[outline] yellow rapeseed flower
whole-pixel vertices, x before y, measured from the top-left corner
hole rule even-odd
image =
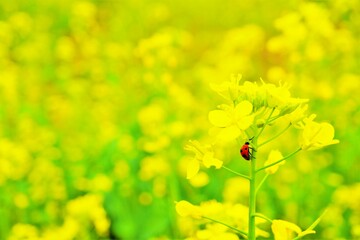
[[[267,84],[263,83],[265,84],[263,85],[266,90],[267,94],[267,101],[268,107],[272,108],[276,107],[280,110],[282,114],[285,114],[290,113],[297,109],[300,104],[306,103],[309,99],[292,98],[289,90],[289,86],[286,84],[277,86],[273,84]]]
[[[264,164],[265,166],[273,163],[283,158],[283,156],[280,151],[276,150],[272,150],[269,155],[267,160]],[[280,166],[285,164],[285,161],[283,161],[279,163],[265,169],[265,172],[269,174],[273,174],[277,171]]]
[[[195,176],[198,172],[200,168],[200,163],[201,163],[207,168],[211,168],[209,167],[213,166],[218,169],[222,167],[223,162],[218,159],[214,157],[214,152],[211,146],[209,145],[203,145],[201,144],[197,141],[189,141],[189,144],[185,145],[185,149],[194,153],[195,153],[195,157],[188,163],[187,174],[187,178],[189,179]]]
[[[201,208],[198,206],[196,206],[184,200],[180,200],[182,201],[177,202],[175,207],[178,214],[183,217],[190,217],[197,218],[197,219],[201,218],[202,214]]]
[[[225,81],[219,84],[210,84],[211,89],[217,93],[225,99],[231,102],[234,102],[239,96],[239,83],[242,77],[242,75],[238,74],[237,76],[233,75],[231,77],[230,81]]]
[[[68,217],[72,217],[79,225],[83,225],[91,222],[94,226],[97,234],[104,236],[107,234],[110,226],[110,221],[107,217],[106,212],[102,205],[103,205],[103,197],[100,195],[92,194],[88,194],[69,201],[66,206],[66,212]]]
[[[294,238],[295,236],[295,232],[298,237],[302,237],[309,234],[313,234],[316,232],[313,230],[308,230],[302,231],[300,227],[293,223],[287,221],[281,220],[273,220],[272,223],[271,228],[274,235],[274,239],[277,240],[289,240]]]
[[[220,141],[228,142],[236,139],[243,132],[251,126],[254,120],[254,116],[252,114],[253,110],[253,106],[251,102],[244,100],[239,103],[235,106],[225,105],[221,105],[221,109],[215,110],[209,112],[209,119],[210,123],[214,125],[217,132],[217,139]]]
[[[206,222],[205,227],[195,232],[191,232],[191,238],[186,239],[232,239],[237,235],[229,234],[228,227],[231,226],[236,232],[236,228],[241,233],[246,234],[246,229],[248,224],[248,220],[247,218],[249,211],[248,207],[241,204],[221,203],[213,200],[202,202],[197,206],[183,200],[176,203],[176,210],[179,215],[183,217],[188,217],[199,220],[202,219],[205,221],[194,221],[193,224],[202,225]],[[260,237],[269,237],[269,233],[260,229],[261,228],[256,227],[256,235]],[[256,224],[263,223],[265,220],[259,218]]]
[[[326,146],[339,143],[339,140],[335,139],[334,138],[334,127],[330,124],[325,122],[321,123],[314,122],[313,117],[309,119],[304,120],[305,124],[301,137],[300,141],[300,145],[303,150],[314,150],[319,149]]]
[[[198,172],[195,176],[190,179],[190,184],[195,187],[202,187],[208,184],[210,180],[209,181],[209,177],[207,173],[203,172]]]
[[[14,197],[13,201],[14,201],[15,206],[21,209],[27,208],[29,205],[29,201],[28,196],[23,193],[17,193]]]
[[[194,177],[199,172],[200,168],[200,163],[196,158],[192,158],[194,159],[191,159],[187,166],[187,179],[190,179]]]
[[[295,110],[290,113],[285,115],[284,118],[291,124],[295,127],[301,129],[302,127],[302,122],[306,116],[305,112],[307,111],[308,107],[308,106],[306,103],[305,105],[301,105],[296,108]]]
[[[34,225],[22,223],[17,223],[12,226],[11,232],[7,239],[10,240],[29,239],[34,240],[38,240],[40,239],[39,235],[39,231]]]

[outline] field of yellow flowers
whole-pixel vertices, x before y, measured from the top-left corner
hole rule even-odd
[[[0,240],[81,240],[116,239],[120,240],[175,239],[201,240],[272,239],[360,239],[360,1],[346,0],[204,1],[100,0],[20,1],[0,1]],[[249,157],[248,161],[240,155],[240,148]]]

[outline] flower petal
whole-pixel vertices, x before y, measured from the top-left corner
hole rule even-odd
[[[229,142],[235,140],[241,133],[240,129],[236,126],[235,125],[231,125],[230,127],[225,128],[221,129],[221,130],[217,136],[218,141],[223,142]]]
[[[271,164],[283,158],[283,156],[280,151],[276,150],[272,150],[269,154],[267,161],[265,161],[264,166]],[[279,166],[285,164],[285,161],[283,161],[275,165],[265,169],[265,172],[269,174],[273,174],[278,170]]]
[[[212,110],[214,111],[210,111],[208,116],[210,123],[217,127],[225,127],[230,125],[231,121],[231,119],[226,111],[222,110]]]
[[[230,100],[231,102],[231,99],[229,95],[229,82],[227,81],[219,84],[211,83],[210,82],[210,87],[213,91],[217,93],[222,97],[227,100]]]
[[[334,128],[331,124],[327,123],[321,123],[320,126],[320,130],[316,137],[319,142],[330,142],[334,137]]]
[[[214,158],[213,155],[214,155],[213,152],[206,152],[204,155],[203,159],[203,163],[205,167],[210,168],[211,166],[215,166],[218,169],[222,167],[223,162],[218,159]]]
[[[293,231],[298,234],[302,231],[300,227],[293,223],[283,220],[274,220],[273,222],[274,224],[274,221],[278,224],[282,226],[282,227]]]
[[[288,233],[286,228],[279,222],[278,221],[280,220],[273,220],[271,227],[272,231],[274,235],[274,239],[277,240],[287,240],[288,238]]]
[[[244,116],[250,115],[252,113],[253,107],[252,103],[246,100],[243,101],[237,104],[234,110],[235,117],[236,119],[241,118]]]
[[[190,209],[194,206],[188,202],[184,200],[180,200],[182,201],[177,202],[175,208],[177,213],[181,216],[185,217],[189,215]]]
[[[188,163],[187,170],[187,179],[191,179],[193,177],[198,173],[200,166],[200,164],[198,160],[194,158],[195,159],[193,159]]]
[[[307,150],[315,150],[324,147],[328,145],[339,143],[339,141],[335,139],[333,139],[334,135],[334,129],[332,125],[328,123],[319,123],[311,121],[307,121],[302,134],[301,145],[302,149]]]
[[[208,184],[209,182],[209,176],[204,172],[201,171],[199,172],[194,177],[189,180],[190,184],[195,187],[202,187]]]
[[[273,220],[272,223],[271,228],[274,235],[275,240],[284,240],[291,239],[293,238],[289,238],[289,233],[293,232],[299,234],[301,233],[301,229],[295,224],[287,221],[281,220]]]
[[[238,120],[237,123],[238,127],[242,130],[245,130],[251,126],[254,120],[254,116],[252,115],[248,116],[246,116]]]
[[[175,207],[176,211],[180,216],[185,217],[190,216],[196,218],[200,218],[201,216],[201,210],[199,206],[196,206],[184,200],[180,200],[182,201],[177,202]]]

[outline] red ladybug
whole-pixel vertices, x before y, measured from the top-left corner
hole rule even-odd
[[[245,142],[245,144],[241,147],[240,152],[241,155],[244,159],[249,160],[250,160],[251,155],[250,150],[251,149],[253,149],[249,146],[249,142]]]

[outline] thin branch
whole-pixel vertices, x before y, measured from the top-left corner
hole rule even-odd
[[[243,231],[229,225],[220,221],[204,216],[201,217],[208,220],[209,220],[213,222],[218,223],[227,227],[241,234],[242,235],[247,237],[247,233]]]
[[[269,175],[268,172],[263,178],[257,187],[255,191],[256,195],[257,193],[261,187],[262,185],[265,181]]]
[[[266,144],[275,139],[281,135],[287,130],[288,130],[291,125],[291,122],[289,125],[280,132],[273,137],[264,142],[259,144],[258,147],[258,148],[261,147],[261,146]]]
[[[232,170],[231,169],[224,166],[221,167],[228,171],[235,174],[248,180],[252,179],[250,177],[245,175]]]
[[[279,116],[274,116],[274,117],[270,119],[268,123],[271,123],[280,118],[284,116],[282,115],[277,115]]]
[[[257,135],[256,138],[258,138],[261,134],[265,128],[267,124],[268,124],[270,119],[272,115],[275,110],[275,106],[274,109],[273,107],[266,121],[260,131]]]
[[[272,223],[272,220],[264,215],[259,213],[255,213],[254,216],[257,217],[261,218],[271,223]]]
[[[265,169],[275,165],[289,158],[297,153],[303,149],[301,148],[298,149],[292,153],[285,157],[275,162],[260,168],[255,171],[258,172]]]

